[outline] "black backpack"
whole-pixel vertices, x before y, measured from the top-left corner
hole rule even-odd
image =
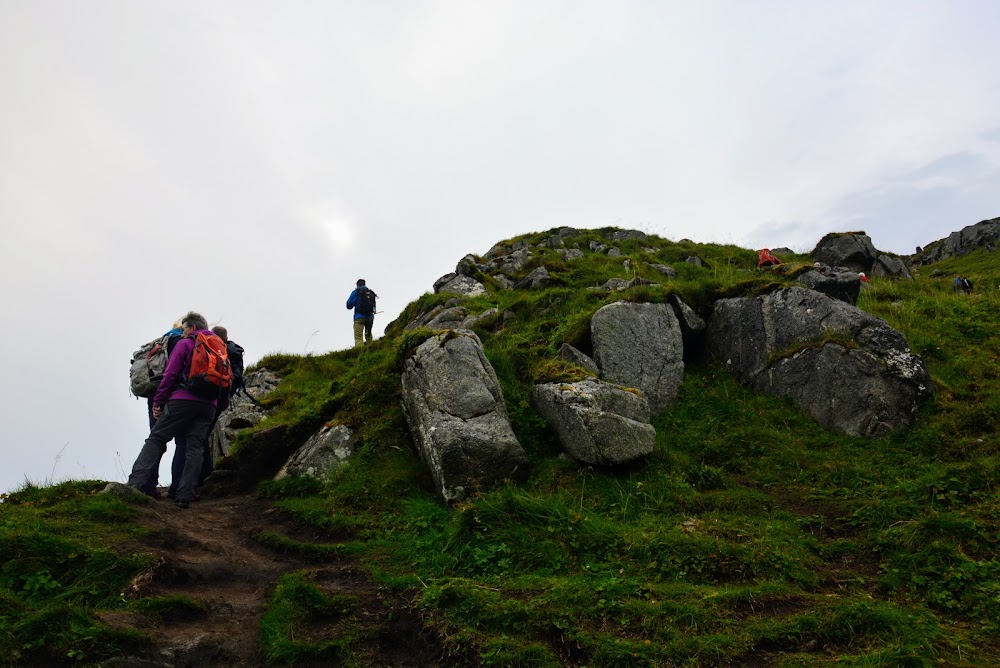
[[[368,316],[374,315],[376,311],[376,295],[373,291],[366,287],[361,287],[357,289],[357,300],[356,307],[357,313]]]
[[[244,352],[244,348],[232,341],[228,341],[226,345],[227,349],[227,354],[232,373],[232,381],[230,387],[230,396],[237,394],[241,389],[245,389],[244,374],[244,361],[243,356]]]

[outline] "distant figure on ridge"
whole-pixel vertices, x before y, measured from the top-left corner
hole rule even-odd
[[[772,253],[770,249],[765,248],[758,251],[759,257],[758,267],[763,267],[767,266],[780,265],[781,261],[774,255]]]
[[[157,419],[135,462],[127,484],[137,489],[143,489],[155,475],[167,442],[179,435],[186,437],[186,455],[182,474],[176,488],[176,504],[178,508],[187,508],[192,500],[201,471],[208,432],[215,417],[217,408],[223,410],[228,406],[230,385],[232,377],[224,342],[208,329],[207,321],[201,314],[191,311],[182,320],[182,338],[174,347],[158,390],[153,398],[152,414]]]
[[[354,308],[354,314],[353,318],[355,347],[359,347],[373,341],[372,330],[376,308],[377,294],[367,287],[364,279],[357,279],[356,288],[350,295],[345,307],[349,309]]]
[[[953,288],[955,292],[962,292],[966,294],[971,294],[973,291],[973,283],[967,278],[956,274],[953,283]]]

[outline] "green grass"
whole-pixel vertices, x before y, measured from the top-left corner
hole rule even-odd
[[[263,650],[268,660],[279,665],[293,665],[301,661],[318,659],[334,661],[339,665],[354,665],[350,638],[312,639],[303,635],[302,627],[314,620],[340,617],[350,612],[356,601],[351,596],[329,596],[312,582],[308,573],[298,571],[282,575],[273,596],[271,605],[262,622],[261,629]]]
[[[142,555],[121,555],[106,546],[141,533],[132,523],[136,509],[110,495],[96,495],[105,483],[86,481],[64,483],[46,488],[29,484],[4,498],[0,513],[0,663],[37,665],[70,661],[92,661],[118,654],[121,647],[136,646],[145,640],[141,633],[112,629],[99,621],[96,612],[125,606],[120,594],[129,580],[151,562]]]
[[[386,336],[367,347],[317,356],[270,355],[257,364],[283,375],[281,386],[266,399],[272,414],[253,431],[284,427],[289,438],[303,441],[328,420],[349,425],[357,434],[359,453],[328,480],[296,479],[261,484],[259,494],[325,537],[317,543],[275,533],[260,534],[260,543],[314,562],[357,558],[384,589],[412,602],[424,623],[442,642],[442,665],[535,666],[976,666],[1000,664],[1000,438],[1000,265],[984,250],[920,269],[911,282],[876,278],[861,293],[858,305],[901,331],[927,365],[936,389],[908,432],[877,441],[828,433],[784,400],[758,395],[718,368],[690,362],[676,404],[653,419],[658,434],[652,456],[616,470],[580,466],[560,456],[560,447],[528,400],[534,383],[577,380],[581,370],[554,359],[564,342],[590,354],[589,318],[603,305],[619,300],[663,302],[675,294],[706,317],[716,298],[761,294],[788,284],[811,263],[806,256],[790,256],[779,270],[757,270],[754,250],[661,239],[610,243],[596,230],[575,238],[587,257],[568,263],[550,249],[537,249],[552,233],[525,235],[534,255],[517,280],[544,263],[558,284],[538,292],[498,290],[490,278],[478,276],[492,292],[463,304],[474,314],[493,308],[508,314],[475,327],[500,381],[515,433],[531,460],[528,482],[483,492],[450,509],[436,500],[428,473],[412,449],[400,404],[400,374],[413,349],[433,333],[402,327],[450,297],[426,294],[407,307]],[[93,621],[80,627],[99,641],[66,644],[91,611],[120,604],[115,589],[142,561],[101,551],[128,530],[131,506],[92,495],[95,487],[25,488],[0,505],[1,575],[0,653],[21,662],[59,658],[79,647],[89,661],[117,642]],[[310,661],[363,665],[359,628],[337,637],[319,632],[352,615],[353,601],[329,597],[307,571],[284,575],[274,594],[261,634],[267,657],[276,665]],[[640,276],[658,284],[610,294],[586,289],[611,279]],[[955,295],[950,288],[954,272],[973,278],[976,295]],[[23,625],[49,616],[60,621],[36,640]],[[619,248],[622,257],[592,254],[591,240]],[[667,279],[649,266],[654,263],[673,265],[678,277]],[[702,268],[683,261],[694,254],[706,261]]]

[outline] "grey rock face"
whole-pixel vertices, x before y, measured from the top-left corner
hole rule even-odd
[[[649,422],[649,409],[646,400],[638,394],[617,386],[589,379],[578,383],[555,383],[536,385],[532,393],[532,403],[557,434],[564,451],[572,458],[590,465],[610,466],[623,464],[652,453],[655,442],[655,430]]]
[[[717,301],[705,336],[708,358],[722,364],[743,381],[765,393],[787,397],[825,427],[844,434],[879,437],[911,426],[918,403],[934,392],[922,359],[911,354],[904,337],[882,320],[845,303],[805,288],[791,287],[762,297],[729,299]],[[850,344],[820,341],[833,335]],[[802,346],[813,341],[815,346]]]
[[[465,275],[473,278],[478,270],[479,272],[479,266],[475,256],[471,254],[467,254],[457,264],[455,273]]]
[[[511,428],[498,381],[477,336],[471,331],[452,331],[431,338],[421,344],[406,362],[402,378],[403,409],[417,450],[430,471],[438,494],[446,502],[462,500],[475,491],[493,487],[508,479],[520,480],[526,478],[528,461]]]
[[[862,233],[844,235],[832,233],[823,237],[812,252],[812,257],[817,261],[833,267],[844,267],[856,273],[861,272],[870,273],[875,261],[879,254],[873,245],[869,236]]]
[[[528,248],[527,242],[521,241],[511,243],[499,242],[492,247],[483,257],[489,260],[494,260],[517,252]]]
[[[465,296],[479,296],[487,294],[484,286],[474,279],[462,274],[449,274],[435,282],[434,289],[436,294],[446,292],[459,294]]]
[[[600,372],[595,362],[588,356],[570,344],[563,343],[558,353],[559,358],[578,366],[586,370],[596,377],[600,376]]]
[[[454,300],[449,300],[448,304],[438,306],[426,313],[419,315],[405,327],[403,331],[410,331],[419,327],[425,327],[431,329],[469,329],[497,315],[497,308],[491,308],[477,315],[470,313],[467,308],[457,305],[451,305]]]
[[[684,260],[685,262],[692,265],[700,267],[704,267],[705,263],[703,259],[698,256],[690,256]]]
[[[1000,218],[988,219],[953,233],[946,238],[929,244],[913,257],[914,264],[923,265],[939,261],[951,257],[965,255],[980,247],[993,248],[1000,242]]]
[[[578,259],[583,258],[584,254],[582,250],[573,248],[575,249],[559,249],[555,251],[565,259],[568,262]]]
[[[244,379],[246,387],[245,392],[237,395],[232,399],[229,408],[220,415],[209,437],[209,451],[214,459],[228,455],[231,449],[231,445],[239,431],[254,426],[266,416],[266,411],[251,400],[248,395],[258,400],[272,392],[280,382],[280,378],[265,368],[245,374]]]
[[[641,285],[658,285],[648,280],[637,276],[631,280],[620,278],[613,278],[608,280],[600,286],[587,288],[593,290],[609,292],[629,289]]]
[[[545,266],[542,266],[535,269],[523,280],[516,284],[515,289],[539,290],[553,285],[555,282],[551,277]]]
[[[610,239],[614,241],[637,240],[644,240],[648,238],[647,234],[638,230],[614,230],[609,236]]]
[[[503,273],[508,275],[520,273],[525,267],[532,255],[530,250],[526,248],[521,248],[508,255],[499,257],[491,261],[484,266],[484,271]]]
[[[640,389],[644,394],[654,414],[670,406],[676,398],[683,376],[683,340],[680,326],[671,306],[662,304],[616,302],[603,307],[596,312],[590,322],[595,361],[600,369],[602,378],[607,381]]]
[[[852,305],[856,303],[860,292],[861,284],[859,273],[844,267],[831,267],[820,263],[815,268],[796,277],[796,282],[800,283],[811,289]]]
[[[901,259],[885,254],[881,254],[876,260],[871,271],[871,276],[913,279],[909,269]]]
[[[504,289],[509,290],[514,288],[514,282],[504,274],[495,274],[492,278]]]
[[[657,271],[662,274],[668,277],[673,278],[677,278],[677,271],[673,268],[665,265],[659,264],[652,264],[648,266],[650,266]]]
[[[354,453],[355,445],[353,434],[349,428],[342,425],[332,426],[326,425],[294,453],[276,475],[274,480],[279,480],[287,477],[308,476],[323,479],[347,462]]]

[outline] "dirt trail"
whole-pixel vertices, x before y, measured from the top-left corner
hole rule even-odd
[[[155,647],[146,647],[119,665],[140,666],[268,666],[261,645],[261,621],[269,606],[278,578],[285,573],[305,570],[328,595],[348,595],[357,601],[348,614],[295,629],[297,639],[331,640],[347,636],[360,639],[352,643],[355,665],[425,667],[438,665],[438,644],[423,630],[416,616],[398,594],[379,588],[353,558],[337,556],[314,558],[272,549],[257,539],[266,532],[311,542],[329,542],[255,496],[233,496],[200,500],[186,510],[177,509],[170,500],[159,500],[142,509],[141,523],[153,532],[143,543],[127,546],[129,550],[157,555],[157,566],[136,578],[125,593],[125,597],[185,597],[204,606],[204,612],[183,608],[167,615],[111,614],[104,620],[117,627],[139,629],[154,639]],[[337,665],[328,659],[314,665]]]

